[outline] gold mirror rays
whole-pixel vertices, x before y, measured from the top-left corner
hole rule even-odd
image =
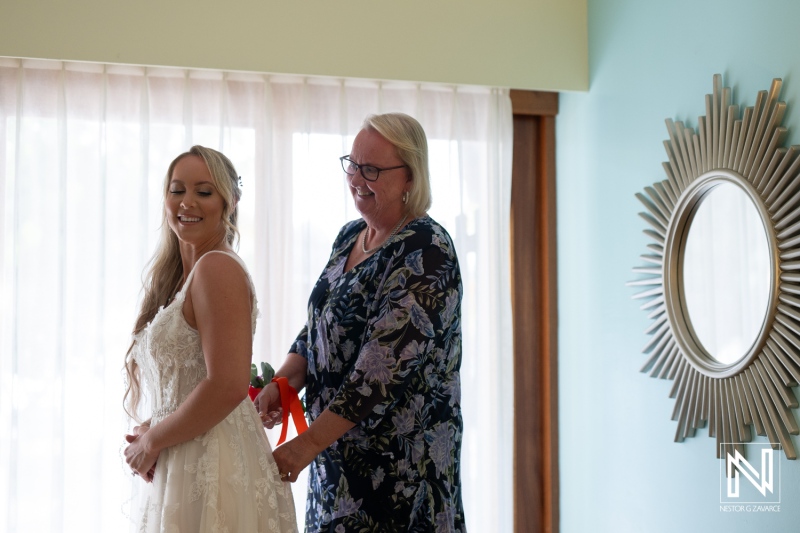
[[[731,88],[723,88],[721,75],[713,76],[713,94],[705,96],[706,115],[698,117],[697,130],[667,118],[668,140],[664,141],[668,161],[662,164],[667,178],[635,194],[646,210],[638,215],[648,224],[644,232],[649,238],[648,251],[640,257],[644,264],[633,269],[639,278],[628,283],[641,290],[632,298],[643,300],[641,307],[652,321],[645,333],[650,337],[642,351],[649,356],[641,370],[654,377],[675,380],[669,396],[676,399],[672,419],[677,421],[676,442],[695,435],[695,431],[708,425],[709,436],[716,438],[717,458],[737,450],[744,454],[744,443],[752,441],[752,431],[767,438],[774,448],[782,447],[787,458],[795,459],[797,454],[790,435],[800,434],[793,410],[799,406],[793,388],[800,383],[800,178],[800,146],[783,147],[787,129],[781,126],[787,104],[778,101],[782,80],[774,79],[769,90],[759,92],[754,106],[745,108],[740,117],[739,106],[732,103]],[[721,183],[735,183],[749,196],[762,216],[769,243],[771,272],[769,305],[759,336],[744,357],[731,364],[722,364],[708,355],[697,340],[685,307],[681,258],[693,216],[704,196]]]

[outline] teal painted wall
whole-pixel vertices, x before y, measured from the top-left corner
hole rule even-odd
[[[646,357],[640,352],[648,339],[644,332],[650,322],[631,296],[636,290],[625,285],[645,248],[644,223],[636,214],[643,209],[633,194],[665,177],[660,163],[667,158],[661,141],[668,138],[664,120],[669,117],[696,128],[698,115],[705,115],[704,95],[712,92],[712,75],[721,72],[724,85],[733,88],[733,101],[741,106],[753,106],[758,90],[766,90],[775,76],[785,80],[781,95],[789,107],[783,123],[791,129],[787,144],[800,143],[800,3],[788,0],[672,0],[588,0],[590,88],[586,93],[562,93],[557,126],[559,297],[559,354],[561,533],[608,532],[786,532],[800,530],[800,462],[780,458],[782,507],[779,513],[728,513],[719,511],[719,462],[715,457],[715,441],[705,429],[683,443],[673,443],[677,423],[670,419],[675,401],[668,397],[672,381],[654,379],[638,371]]]

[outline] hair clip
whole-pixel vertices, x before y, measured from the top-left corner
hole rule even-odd
[[[243,182],[241,176],[238,176],[238,184],[240,188],[243,187]]]

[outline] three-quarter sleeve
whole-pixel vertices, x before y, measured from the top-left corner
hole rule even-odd
[[[289,350],[289,353],[296,353],[307,359],[308,359],[308,350],[307,346],[308,332],[308,326],[304,325],[300,332],[295,339]]]

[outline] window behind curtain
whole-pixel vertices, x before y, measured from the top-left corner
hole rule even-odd
[[[89,64],[0,58],[0,473],[0,531],[119,531],[125,529],[124,504],[131,477],[121,457],[122,436],[129,427],[122,413],[123,363],[139,299],[143,270],[158,240],[164,175],[170,160],[196,143],[219,149],[230,157],[242,177],[244,194],[240,206],[241,254],[255,280],[261,315],[257,328],[253,359],[279,365],[305,320],[307,298],[328,257],[335,234],[346,221],[357,218],[337,158],[347,152],[366,115],[400,110],[418,118],[428,134],[433,194],[432,214],[454,237],[464,279],[462,397],[465,430],[462,467],[467,522],[473,531],[511,530],[511,334],[508,285],[508,214],[511,154],[511,110],[507,91],[499,89]],[[304,515],[305,489],[303,478],[294,487],[299,521]],[[267,433],[274,444],[278,434]]]

